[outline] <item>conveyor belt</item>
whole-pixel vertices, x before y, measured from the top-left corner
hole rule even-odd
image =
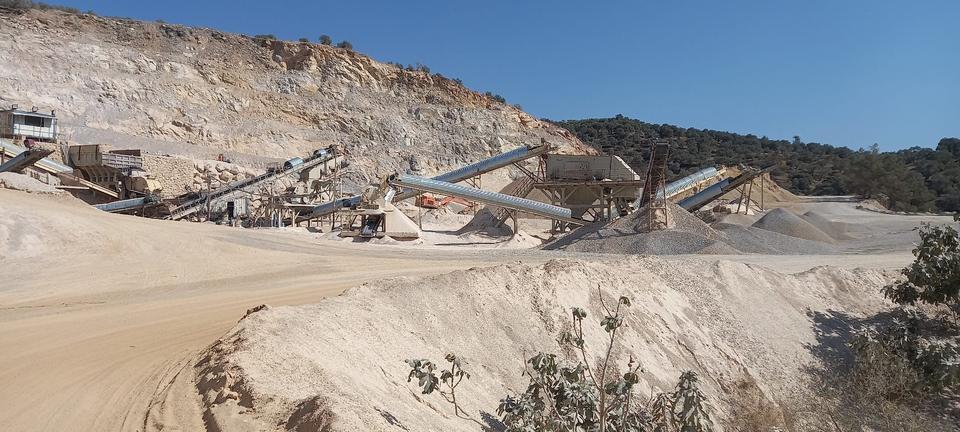
[[[25,168],[32,166],[53,152],[51,150],[39,149],[26,149],[18,155],[0,165],[0,172],[20,172]]]
[[[48,172],[53,174],[62,172],[71,173],[73,172],[73,168],[48,158],[44,158],[36,162],[35,166]],[[0,139],[0,147],[4,153],[10,157],[14,157],[26,150],[25,148],[15,145],[5,139]]]
[[[94,205],[94,207],[104,211],[112,213],[135,209],[158,202],[156,198],[152,196],[147,196],[145,197],[134,198],[107,203]]]
[[[187,202],[173,209],[168,219],[177,220],[201,210],[209,203],[213,203],[234,197],[246,190],[272,180],[308,169],[337,157],[329,149],[319,150],[309,157],[304,159],[296,158],[287,162],[281,170],[270,172],[248,179],[231,183],[208,194],[203,193],[197,198]],[[294,160],[298,163],[290,163]]]
[[[507,208],[583,226],[586,222],[580,219],[573,218],[570,209],[556,206],[536,201],[504,194],[477,189],[447,182],[408,175],[393,175],[389,180],[392,185],[422,191],[463,198],[494,206]]]
[[[507,166],[516,163],[544,154],[550,150],[550,146],[546,144],[532,146],[524,146],[489,158],[470,165],[453,170],[443,174],[432,177],[435,180],[451,183],[457,183]],[[416,191],[405,190],[400,192],[393,198],[393,202],[401,201],[412,197],[416,195]]]
[[[738,176],[733,178],[727,178],[705,189],[698,193],[680,201],[677,204],[688,211],[692,212],[698,210],[712,201],[754,179],[759,176],[771,171],[775,168],[775,164],[762,170],[749,170],[744,172]]]
[[[450,171],[432,178],[431,179],[450,183],[455,183],[516,163],[544,154],[550,150],[550,146],[546,144],[532,146],[525,146],[485,159],[473,164]],[[358,205],[360,201],[360,195],[349,196],[320,204],[314,207],[310,213],[297,217],[299,221],[325,216],[343,208],[348,208]],[[410,198],[416,195],[417,191],[407,189],[396,194],[391,201],[395,202]]]

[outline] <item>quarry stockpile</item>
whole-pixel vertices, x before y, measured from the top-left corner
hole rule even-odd
[[[667,204],[669,229],[646,231],[649,208],[644,208],[605,225],[596,225],[581,227],[547,245],[543,249],[582,252],[622,254],[661,255],[696,254],[727,255],[742,253],[761,254],[813,254],[838,253],[835,239],[822,231],[805,218],[830,227],[839,234],[844,228],[817,215],[801,217],[787,210],[777,209],[771,211],[748,227],[749,218],[731,218],[735,223],[722,222],[709,225],[672,202]]]
[[[415,383],[407,383],[406,358],[429,358],[442,363],[444,354],[453,353],[466,360],[471,376],[457,390],[461,406],[470,417],[490,425],[500,398],[525,387],[523,360],[541,351],[558,353],[555,337],[568,326],[571,307],[583,307],[589,315],[583,326],[588,350],[601,350],[606,336],[598,323],[602,316],[597,285],[608,300],[622,295],[633,299],[614,359],[622,367],[631,356],[643,366],[638,394],[670,390],[682,370],[698,371],[717,422],[729,417],[726,402],[739,381],[755,379],[764,397],[785,401],[803,389],[803,369],[816,363],[820,317],[838,309],[852,315],[870,314],[885,305],[879,290],[892,274],[874,270],[844,270],[823,267],[788,276],[764,268],[729,262],[672,261],[637,257],[597,262],[558,260],[539,265],[512,264],[415,279],[405,278],[369,283],[313,305],[252,310],[229,333],[200,356],[194,367],[208,425],[222,431],[284,430],[367,431],[419,430],[476,431],[478,424],[454,416],[452,408],[437,395],[421,395]]]
[[[0,188],[43,194],[64,194],[64,192],[52,186],[37,180],[27,175],[13,172],[2,172],[0,175]]]
[[[260,39],[208,29],[36,9],[24,11],[0,10],[0,58],[18,58],[17,62],[0,62],[0,105],[36,106],[56,111],[65,138],[73,143],[101,143],[210,161],[222,154],[235,163],[250,167],[306,154],[332,144],[341,144],[352,165],[351,181],[361,184],[391,172],[407,172],[427,176],[499,153],[522,144],[539,144],[542,139],[570,153],[592,152],[566,130],[537,119],[516,108],[470,90],[451,79],[421,71],[409,71],[373,60],[354,51],[316,44]],[[178,190],[192,185],[170,185]]]
[[[778,208],[770,211],[751,226],[798,238],[814,241],[825,242],[829,243],[835,241],[834,239],[806,220],[788,210],[782,208]]]

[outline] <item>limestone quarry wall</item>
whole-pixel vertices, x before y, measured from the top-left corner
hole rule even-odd
[[[304,155],[334,143],[341,144],[352,162],[352,178],[359,183],[395,171],[411,171],[426,175],[460,166],[523,144],[539,144],[542,139],[575,154],[591,151],[565,130],[463,87],[453,80],[423,72],[402,70],[349,50],[320,45],[263,40],[214,30],[47,10],[12,11],[0,9],[0,57],[19,59],[15,62],[0,62],[0,106],[14,104],[56,110],[65,139],[73,143],[97,143],[210,161],[220,154],[239,164],[248,166],[279,158]]]

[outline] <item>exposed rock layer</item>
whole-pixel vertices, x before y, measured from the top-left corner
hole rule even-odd
[[[66,140],[78,143],[105,143],[117,148],[142,148],[152,152],[180,155],[195,159],[214,159],[221,154],[241,165],[257,165],[273,159],[302,156],[317,148],[340,143],[350,156],[354,181],[363,182],[393,171],[411,171],[425,175],[471,162],[522,144],[539,144],[542,139],[573,152],[590,151],[567,131],[470,90],[451,79],[380,63],[354,51],[314,44],[264,40],[209,29],[51,11],[31,10],[20,13],[0,8],[0,58],[17,60],[0,62],[0,105],[16,104],[56,110]]]

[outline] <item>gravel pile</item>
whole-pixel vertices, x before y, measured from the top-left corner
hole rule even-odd
[[[750,226],[754,224],[758,219],[758,215],[731,214],[726,214],[721,217],[718,222],[743,226]]]
[[[567,246],[556,248],[569,251],[601,253],[655,255],[668,255],[710,253],[731,254],[739,254],[739,252],[720,242],[697,234],[673,229],[666,229],[648,233],[616,232],[612,230],[602,230],[593,235],[578,239]],[[555,249],[549,245],[546,249]]]
[[[10,172],[0,173],[0,188],[15,190],[26,192],[45,194],[63,194],[64,192],[54,187],[41,182],[27,175]]]
[[[667,208],[667,220],[669,229],[694,233],[704,237],[716,240],[723,238],[706,223],[691,213],[682,208],[675,203],[669,202]],[[605,228],[626,232],[643,233],[648,223],[649,211],[649,207],[644,207],[631,214],[616,220],[607,225]]]
[[[818,215],[809,216],[811,222],[786,210],[778,209],[772,211],[750,226],[748,217],[738,218],[728,216],[721,222],[709,225],[690,213],[671,203],[668,209],[670,228],[651,232],[643,232],[646,222],[647,213],[642,209],[607,225],[596,225],[583,227],[545,246],[544,249],[597,253],[657,255],[700,254],[730,255],[744,253],[781,255],[838,253],[834,238],[819,229],[816,225],[821,225],[840,235],[843,228]]]
[[[647,224],[648,209],[642,208],[607,225],[595,225],[583,227],[545,246],[544,249],[600,253],[660,255],[693,254],[736,254],[741,253],[728,245],[724,234],[718,232],[695,216],[673,203],[668,203],[668,225],[672,228],[650,232],[643,232]]]
[[[793,213],[782,208],[777,208],[768,213],[751,226],[755,228],[758,228],[792,237],[820,242],[831,243],[836,242],[833,238],[808,221]]]
[[[786,235],[760,228],[724,223],[713,224],[715,229],[726,236],[726,243],[731,247],[744,253],[775,255],[829,254],[837,252],[837,248],[831,244],[817,241],[813,241]]]
[[[836,240],[849,240],[854,238],[849,235],[849,224],[842,222],[838,222],[832,221],[819,213],[813,211],[809,211],[800,216],[805,220],[827,234],[832,238]]]

